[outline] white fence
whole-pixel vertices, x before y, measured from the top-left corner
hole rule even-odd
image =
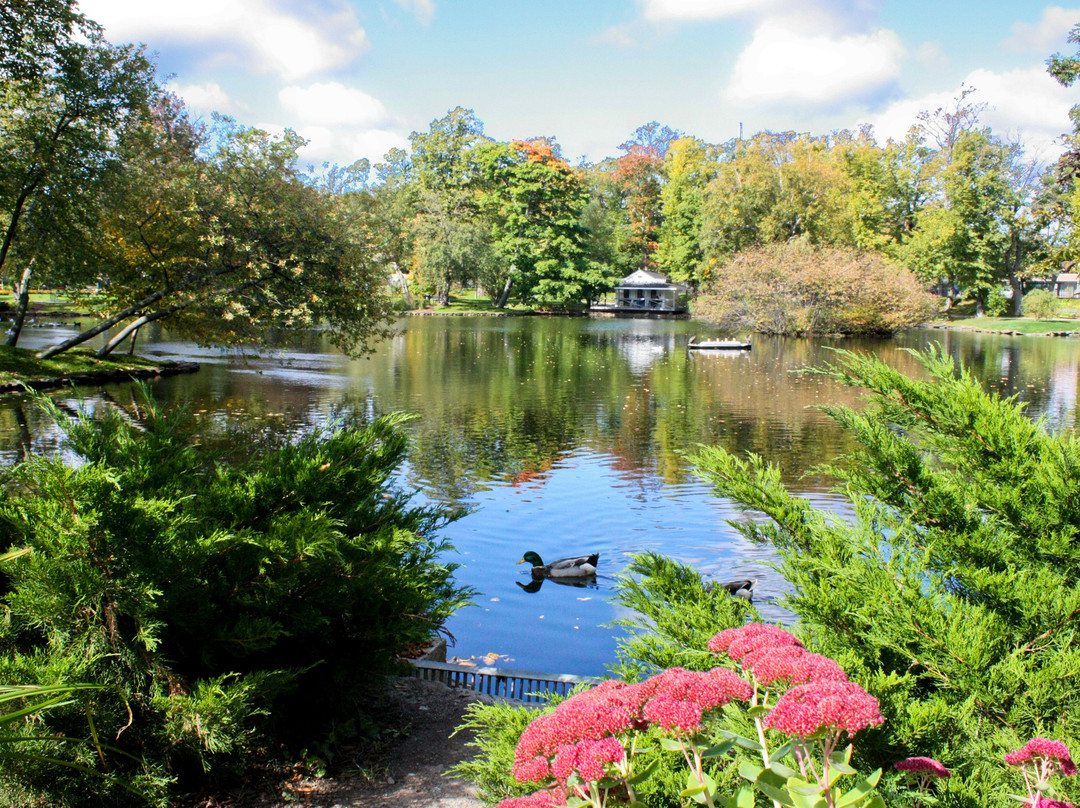
[[[488,695],[524,702],[536,703],[546,701],[551,694],[564,695],[577,685],[583,683],[600,683],[599,678],[564,674],[554,674],[481,666],[468,666],[450,663],[416,659],[415,664],[417,678],[442,682],[452,687],[461,687],[475,690]]]

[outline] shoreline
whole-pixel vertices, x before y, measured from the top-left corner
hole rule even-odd
[[[162,362],[154,366],[146,367],[112,368],[5,382],[0,382],[0,394],[21,393],[28,389],[37,391],[80,386],[99,385],[145,379],[149,379],[197,372],[201,366],[195,362]]]
[[[1053,330],[1037,332],[1030,332],[1007,329],[990,329],[973,326],[968,326],[958,323],[927,323],[916,327],[928,330],[958,330],[979,333],[1013,336],[1058,337],[1080,337],[1080,330],[1062,331]]]

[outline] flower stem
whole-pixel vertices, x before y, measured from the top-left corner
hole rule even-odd
[[[769,769],[770,764],[768,748],[763,725],[760,717],[755,717],[754,722],[757,732],[759,743],[762,749],[763,768]],[[758,702],[758,685],[756,679],[754,681],[754,691],[750,706],[757,706]],[[765,690],[762,700],[762,707],[768,702],[768,691]],[[781,804],[777,801],[773,799],[773,804],[774,808],[781,808]]]

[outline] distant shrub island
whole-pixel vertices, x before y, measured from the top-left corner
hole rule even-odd
[[[880,254],[835,247],[819,247],[796,241],[764,246],[740,252],[715,271],[694,304],[694,314],[732,330],[748,330],[777,335],[865,334],[886,335],[934,318],[938,305],[915,274]]]

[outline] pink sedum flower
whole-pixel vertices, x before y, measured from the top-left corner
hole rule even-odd
[[[775,646],[757,649],[745,655],[742,660],[743,668],[751,671],[759,683],[767,687],[785,683],[789,685],[799,685],[817,681],[828,681],[847,682],[848,677],[836,662],[828,657],[808,652],[800,646]]]
[[[575,772],[585,781],[594,781],[602,779],[605,775],[605,765],[620,762],[625,759],[625,751],[618,739],[611,737],[595,741],[582,741],[573,745],[566,745],[560,748],[551,765],[551,773],[563,784]]]
[[[737,628],[727,629],[714,636],[709,642],[707,647],[710,652],[718,654],[725,653],[733,660],[738,661],[749,652],[765,647],[788,646],[802,646],[801,642],[788,632],[775,626],[752,623]]]
[[[646,720],[671,732],[682,733],[692,733],[700,728],[702,719],[702,710],[700,706],[692,702],[664,697],[658,697],[649,701],[645,706],[644,715]]]
[[[745,681],[731,671],[723,668],[714,668],[706,672],[696,672],[678,668],[671,668],[649,680],[652,685],[654,698],[663,698],[693,702],[704,711],[713,710],[733,700],[742,700],[747,701],[753,696],[753,688]]]
[[[801,645],[784,645],[782,646],[762,646],[746,653],[740,661],[743,670],[756,670],[758,664],[766,659],[793,659],[808,653]]]
[[[1061,774],[1067,776],[1075,775],[1077,770],[1071,758],[1069,750],[1065,743],[1044,738],[1036,737],[1019,750],[1006,754],[1004,758],[1005,762],[1010,765],[1020,765],[1031,760],[1040,759],[1051,764],[1050,772],[1056,771]]]
[[[641,705],[651,692],[640,687],[619,682],[603,684],[570,698],[558,706],[553,713],[536,718],[521,735],[516,748],[515,759],[520,761],[539,756],[549,758],[555,755],[560,747],[583,740],[597,740],[609,736],[619,735],[639,726],[641,721]]]
[[[613,679],[574,696],[560,704],[552,713],[537,717],[523,732],[516,747],[513,773],[518,782],[541,781],[551,775],[543,769],[548,760],[557,756],[564,747],[573,747],[583,741],[600,741],[608,737],[621,749],[621,743],[613,737],[623,734],[632,729],[643,729],[645,725],[642,715],[643,705],[655,692],[655,685],[647,682],[631,685]]]
[[[1038,795],[1034,803],[1025,802],[1022,804],[1028,808],[1075,808],[1073,804],[1067,802],[1046,798]]]
[[[515,780],[522,783],[529,782],[542,782],[551,775],[548,758],[538,755],[530,757],[524,758],[516,758],[512,768],[512,774]]]
[[[949,770],[937,760],[927,757],[912,757],[893,764],[896,770],[910,772],[922,775],[928,775],[939,778],[948,778],[952,775]]]
[[[509,798],[500,802],[495,808],[554,808],[558,806],[564,806],[568,797],[561,787],[539,791],[523,797]]]
[[[804,738],[831,727],[852,734],[867,727],[881,724],[884,720],[877,700],[858,685],[851,682],[817,681],[791,688],[777,702],[775,708],[764,718],[764,727],[776,729],[787,734]]]

